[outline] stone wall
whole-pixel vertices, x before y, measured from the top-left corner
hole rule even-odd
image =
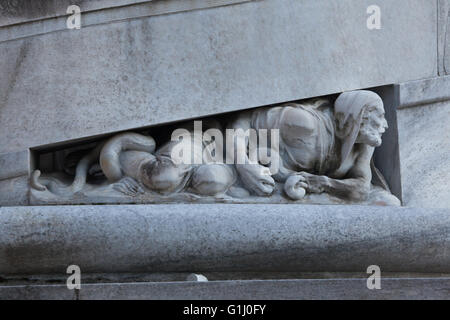
[[[450,75],[450,0],[438,0],[438,67],[439,75]]]
[[[68,264],[80,265],[84,279],[97,279],[97,273],[113,278],[119,273],[134,273],[131,281],[153,281],[147,284],[87,284],[82,291],[83,298],[262,298],[448,298],[450,265],[450,208],[450,0],[376,0],[381,10],[381,29],[370,30],[366,27],[367,7],[375,3],[369,0],[77,0],[82,12],[81,30],[70,30],[66,27],[68,0],[0,0],[0,191],[0,280],[33,279],[61,279],[60,286],[0,286],[0,298],[73,298],[73,293],[64,286]],[[409,208],[347,205],[195,204],[49,206],[29,206],[29,178],[34,169],[38,150],[54,150],[79,143],[87,143],[118,132],[303,99],[339,93],[357,89],[371,89],[383,98],[389,128],[374,156],[392,191]],[[350,272],[365,273],[368,265],[379,265],[384,272],[419,273],[412,279],[386,279],[381,290],[367,290],[363,279],[295,280],[183,282],[154,283],[175,273],[210,272],[269,274],[284,272],[325,272],[329,276]],[[151,273],[154,280],[136,275]]]
[[[450,176],[450,75],[436,78],[404,83],[400,85],[400,102],[397,114],[398,124],[403,204],[408,206],[429,207],[450,207],[450,191],[448,187]]]
[[[379,30],[369,30],[366,26],[368,1],[278,0],[253,1],[205,9],[209,1],[190,1],[169,0],[145,3],[145,11],[138,4],[85,12],[80,30],[66,30],[66,15],[56,19],[44,18],[65,13],[49,11],[39,22],[4,26],[0,30],[0,69],[4,81],[0,82],[0,153],[20,151],[33,147],[144,126],[351,90],[431,77],[437,75],[436,2],[419,0],[378,1],[383,13],[383,27]],[[87,8],[91,8],[96,3],[110,4],[110,1],[93,1]],[[187,3],[178,12],[172,13],[180,3]]]
[[[0,160],[4,164],[20,156],[14,166],[0,165],[0,204],[10,205],[27,203],[27,180],[33,163],[27,150],[93,138],[119,131],[197,117],[363,88],[400,83],[417,79],[432,78],[445,73],[448,1],[379,1],[383,16],[381,30],[369,30],[366,26],[368,1],[300,1],[289,0],[239,1],[235,0],[207,1],[138,1],[124,0],[117,2],[102,0],[79,2],[82,12],[82,26],[80,30],[67,30],[65,5],[48,0],[26,4],[19,1],[4,1],[0,31],[0,51],[5,58],[0,61],[0,69],[3,80],[0,84]],[[385,135],[385,145],[376,152],[375,161],[387,178],[392,190],[398,197],[402,197],[402,183],[408,183],[406,178],[400,180],[400,170],[395,108],[406,91],[417,100],[425,99],[419,91],[401,85],[399,90],[381,89],[380,93],[389,107],[390,129]],[[438,95],[446,94],[445,84]]]

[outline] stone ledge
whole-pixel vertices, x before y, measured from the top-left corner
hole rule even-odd
[[[400,171],[402,191],[402,200],[404,205],[418,207],[450,207],[450,188],[448,188],[448,182],[450,178],[450,120],[450,100],[442,102],[433,103],[402,109],[397,111],[398,133],[398,142],[401,166]],[[447,93],[450,93],[450,76],[447,81]]]
[[[10,0],[4,0],[0,5],[0,27],[7,27],[12,25],[23,24],[38,21],[46,20],[63,16],[68,16],[67,9],[70,5],[78,4],[83,13],[88,12],[132,5],[143,3],[151,4],[152,0],[107,0],[85,1],[79,1],[75,3],[71,0],[48,0],[32,1],[22,0],[15,4]],[[178,0],[171,0],[171,2],[183,2]],[[165,0],[157,2],[169,2],[169,0]]]
[[[153,16],[205,9],[248,2],[253,0],[218,0],[212,1],[208,0],[186,1],[175,0],[153,1],[128,1],[130,0],[117,3],[109,3],[108,1],[102,6],[89,4],[89,2],[80,6],[82,17],[82,28],[90,26],[112,23]],[[66,13],[67,7],[72,4],[68,2],[64,4],[59,4],[54,15],[28,20],[22,20],[22,17],[16,18],[17,22],[13,24],[2,26],[0,22],[0,42],[9,41],[60,31],[67,31],[66,21],[69,15]]]
[[[433,209],[361,206],[222,204],[173,204],[167,205],[55,206],[41,207],[0,207],[0,274],[41,274],[64,273],[68,265],[74,264],[79,265],[83,273],[146,272],[267,271],[364,272],[369,265],[379,265],[383,272],[450,272],[450,209]]]
[[[82,284],[80,292],[69,291],[65,285],[20,286],[0,286],[0,299],[36,299],[67,300],[78,299],[82,300],[103,299],[148,299],[153,300],[168,299],[179,300],[177,299],[190,300],[205,299],[212,300],[223,299],[227,300],[278,299],[371,299],[406,299],[410,300],[419,299],[450,299],[450,278],[381,278],[381,290],[368,290],[366,284],[367,279],[313,279],[291,280],[259,280],[239,281],[175,282],[158,283],[154,282],[140,283]]]
[[[442,76],[433,78],[402,83],[399,86],[400,99],[398,108],[401,109],[421,105],[434,103],[443,101],[450,100],[450,76]]]

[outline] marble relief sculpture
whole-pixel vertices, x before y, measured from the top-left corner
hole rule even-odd
[[[134,203],[197,202],[264,203],[350,203],[400,205],[399,200],[389,192],[386,182],[374,165],[372,158],[374,148],[382,144],[381,136],[387,127],[382,99],[372,91],[359,90],[340,94],[334,103],[326,99],[317,99],[271,107],[266,107],[240,112],[223,126],[220,121],[208,120],[204,129],[213,129],[221,133],[228,129],[278,130],[277,149],[269,144],[263,147],[271,159],[277,159],[277,171],[272,171],[269,165],[251,159],[249,152],[249,138],[244,136],[235,136],[232,141],[215,141],[217,147],[233,160],[238,153],[244,154],[245,162],[219,162],[201,148],[192,157],[201,158],[201,162],[182,163],[173,159],[174,149],[189,145],[199,144],[204,148],[209,144],[194,134],[188,138],[157,144],[151,136],[129,132],[119,134],[103,141],[76,161],[75,171],[48,172],[43,174],[37,169],[31,177],[31,200],[37,203]],[[183,129],[192,133],[192,126],[188,124]]]

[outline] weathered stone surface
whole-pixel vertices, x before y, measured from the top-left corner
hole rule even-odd
[[[92,1],[80,5],[81,16],[80,27],[84,28],[95,25],[112,23],[139,18],[180,12],[205,9],[246,2],[255,0],[198,0],[194,1],[178,0],[148,1],[104,1],[100,0],[99,3]],[[68,3],[61,2],[56,7],[52,7],[55,11],[53,16],[45,16],[37,20],[30,17],[30,16],[39,14],[29,7],[24,6],[20,9],[30,13],[29,17],[21,16],[20,11],[16,12],[20,23],[0,28],[0,42],[34,36],[54,32],[67,30],[67,22],[69,15],[64,11],[68,8]],[[38,8],[46,8],[45,4],[36,1]]]
[[[0,4],[0,27],[15,24],[51,18],[66,15],[66,10],[70,5],[77,4],[82,10],[82,12],[97,10],[113,7],[145,2],[150,2],[147,0],[79,0],[75,1],[69,0],[41,0],[37,1],[19,0],[3,0]]]
[[[23,205],[28,204],[29,189],[28,178],[30,163],[30,155],[28,150],[15,152],[10,153],[0,154],[0,206]]]
[[[0,180],[0,206],[10,206],[27,205],[29,202],[29,180],[28,175],[29,174],[10,178]]]
[[[281,205],[186,205],[59,206],[45,207],[0,207],[0,274],[38,274],[65,273],[67,267],[72,264],[79,265],[83,273],[108,272],[190,272],[202,273],[208,271],[347,271],[364,272],[369,265],[379,265],[382,271],[411,272],[450,272],[450,215],[448,209],[435,209],[347,206]]]
[[[450,0],[438,0],[438,69],[439,75],[450,75]]]
[[[0,154],[0,180],[4,180],[4,179],[17,177],[23,175],[28,175],[30,166],[29,151],[25,150],[26,151],[12,152],[13,153]]]
[[[69,30],[0,43],[0,71],[2,78],[0,85],[0,152],[20,151],[30,147],[143,126],[333,93],[349,90],[434,76],[437,72],[436,36],[437,10],[435,1],[409,0],[390,1],[381,0],[377,3],[382,9],[382,30],[370,30],[366,28],[367,4],[358,0],[338,1],[322,1],[266,0],[205,10],[191,11],[91,26],[77,30]]]
[[[431,207],[450,207],[450,189],[448,188],[450,176],[450,100],[447,101],[420,106],[398,110],[399,139],[401,170],[403,204],[408,206]]]
[[[401,109],[414,106],[434,103],[443,101],[450,100],[450,76],[443,76],[422,80],[417,80],[399,84],[399,99],[398,108]]]
[[[450,278],[418,278],[414,279],[390,278],[382,278],[380,290],[368,290],[365,279],[328,279],[270,280],[224,281],[194,282],[138,283],[83,284],[79,292],[68,290],[66,286],[62,285],[24,286],[0,286],[0,300],[37,300],[41,299],[60,300],[131,299],[168,300],[218,300],[252,300],[299,299],[329,299],[333,300],[350,299],[367,299],[371,300],[384,299],[402,299],[411,300],[450,299]]]

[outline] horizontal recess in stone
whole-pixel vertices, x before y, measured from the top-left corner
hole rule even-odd
[[[393,85],[370,88],[369,89],[380,95],[384,102],[385,114],[389,127],[383,135],[383,144],[379,147],[375,149],[374,158],[375,165],[380,171],[387,182],[391,192],[401,200],[402,198],[402,192],[400,174],[400,163],[398,143],[398,138],[397,119],[396,112],[398,104],[398,88]],[[30,163],[30,167],[38,169],[43,173],[47,172],[62,171],[62,164],[66,156],[73,152],[86,152],[94,148],[98,142],[103,140],[118,133],[108,135],[95,136],[90,138],[67,141],[50,145],[38,146],[32,149],[32,163]],[[168,141],[170,138],[170,133],[179,127],[176,123],[163,125],[135,128],[130,131],[152,136],[157,138],[157,141]],[[211,117],[210,118],[218,120],[225,129],[228,120],[239,112],[231,112]],[[322,97],[334,102],[338,95],[330,95]],[[30,203],[33,205],[41,205],[43,202],[36,201],[31,196]],[[200,118],[196,120],[204,120],[208,118]]]

